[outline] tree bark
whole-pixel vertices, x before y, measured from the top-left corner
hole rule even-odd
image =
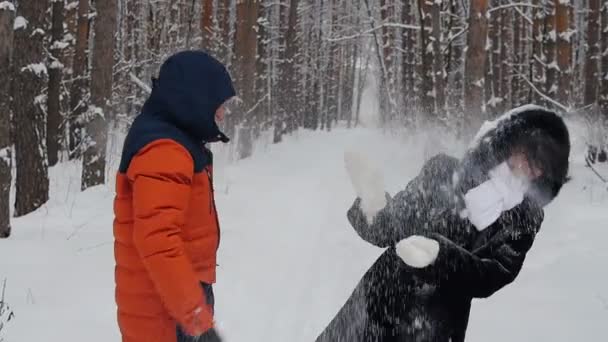
[[[103,184],[105,179],[106,150],[108,125],[111,118],[110,112],[111,108],[110,102],[112,93],[114,39],[116,24],[117,0],[106,0],[96,2],[97,15],[95,19],[95,26],[94,45],[92,59],[91,86],[91,101],[92,105],[87,114],[88,118],[86,126],[87,139],[83,158],[82,181],[81,188],[84,190],[90,187]]]
[[[584,105],[589,105],[595,103],[597,100],[599,75],[598,70],[598,66],[600,59],[600,40],[599,33],[600,27],[600,0],[589,0],[589,6],[587,26],[587,48],[584,72],[585,81],[584,98]]]
[[[433,117],[436,113],[435,108],[435,100],[433,92],[434,88],[433,81],[433,68],[434,62],[432,50],[432,43],[430,38],[432,34],[432,29],[430,25],[431,18],[430,17],[431,7],[427,1],[428,0],[418,0],[419,19],[421,28],[420,33],[421,64],[422,82],[420,90],[421,106],[425,115]]]
[[[402,61],[402,79],[403,85],[402,89],[403,99],[403,116],[407,118],[411,112],[411,107],[413,104],[413,100],[416,96],[414,84],[415,82],[415,72],[416,68],[415,61],[415,51],[417,38],[416,37],[417,33],[413,30],[405,29],[403,30],[402,47],[403,52]],[[402,4],[402,23],[409,25],[413,25],[415,22],[415,18],[412,12],[412,1],[404,1]]]
[[[236,66],[237,77],[236,82],[238,95],[243,99],[242,113],[236,113],[238,120],[243,122],[243,127],[239,130],[238,149],[240,159],[250,156],[253,150],[252,124],[250,117],[245,115],[255,104],[255,86],[256,54],[257,44],[256,27],[259,4],[259,0],[244,0],[237,3],[237,22],[235,48]]]
[[[501,76],[500,80],[501,98],[502,100],[498,107],[498,112],[503,113],[511,103],[511,90],[510,85],[513,79],[513,60],[512,56],[513,50],[513,34],[512,9],[504,9],[500,11],[501,19],[501,45],[500,56]]]
[[[64,32],[63,28],[64,22],[64,5],[63,1],[55,1],[52,5],[52,25],[51,32],[52,36],[50,49],[51,57],[49,69],[49,77],[47,103],[47,132],[46,139],[48,154],[48,160],[49,166],[54,166],[58,161],[60,146],[62,118],[60,111],[61,84],[63,71],[63,47],[59,44],[63,41]]]
[[[20,2],[18,14],[27,20],[27,25],[15,30],[14,45],[20,47],[14,51],[13,108],[15,125],[16,179],[16,192],[15,215],[20,216],[30,213],[44,204],[48,199],[49,182],[46,156],[44,115],[41,109],[40,96],[43,90],[46,73],[46,67],[44,63],[44,37],[45,13],[47,9],[48,2],[43,0]]]
[[[533,11],[534,15],[533,22],[533,42],[531,62],[530,61],[531,69],[531,75],[530,79],[538,90],[542,90],[543,88],[545,73],[544,63],[546,59],[543,53],[543,45],[544,37],[543,26],[545,19],[545,10],[542,8],[535,8]],[[542,103],[542,96],[532,89],[530,91],[530,101],[538,104]],[[541,3],[544,5],[545,0]]]
[[[572,68],[572,47],[570,33],[570,14],[571,8],[569,3],[564,3],[560,0],[555,0],[556,12],[556,23],[558,44],[557,47],[557,59],[560,72],[558,92],[557,97],[560,102],[565,105],[569,105],[572,86],[571,82]]]
[[[512,68],[511,75],[512,73],[511,82],[511,100],[510,104],[511,108],[521,105],[520,91],[522,90],[522,86],[520,82],[523,73],[522,65],[524,61],[525,52],[524,45],[521,40],[524,29],[522,28],[523,20],[519,14],[514,12],[512,21],[513,29]]]
[[[213,20],[213,0],[202,0],[203,3],[202,8],[202,13],[200,25],[201,33],[202,36],[201,47],[210,51],[215,51],[213,37],[214,39]]]
[[[468,48],[466,53],[465,68],[465,109],[468,113],[466,128],[468,126],[468,134],[472,134],[485,118],[482,110],[484,73],[485,72],[487,28],[488,28],[486,12],[487,14],[488,0],[472,0],[470,5],[469,20],[469,29],[467,39]]]
[[[82,151],[82,140],[83,116],[88,106],[89,101],[87,88],[88,84],[86,78],[88,60],[89,26],[89,0],[79,0],[78,9],[77,31],[75,53],[72,69],[73,80],[70,91],[70,109],[69,114],[70,136],[69,145],[70,159],[80,158]]]
[[[608,6],[604,3],[602,12],[602,16],[601,51],[601,71],[600,69],[601,85],[600,96],[599,100],[600,110],[604,119],[605,124],[605,128],[608,132],[608,53],[606,53],[608,50]]]
[[[502,73],[501,46],[501,26],[502,20],[500,12],[496,11],[491,14],[491,23],[489,27],[489,37],[491,40],[491,73],[492,77],[488,79],[488,83],[491,83],[492,95],[491,95],[487,111],[494,116],[498,116],[504,101],[503,96],[503,92],[501,88]],[[500,4],[498,1],[494,0],[492,4],[496,5]]]
[[[431,7],[432,34],[433,56],[433,93],[436,107],[435,114],[440,117],[444,116],[445,106],[445,78],[444,61],[442,47],[442,36],[441,13],[442,1],[435,0]]]
[[[12,163],[10,133],[10,82],[14,32],[13,25],[15,14],[15,8],[11,1],[4,7],[0,8],[0,75],[6,75],[10,78],[0,83],[0,238],[8,238],[11,232],[10,215],[10,189],[12,181],[11,169]]]
[[[547,10],[545,18],[545,30],[544,55],[546,59],[546,75],[545,94],[548,96],[554,96],[557,90],[557,86],[556,84],[558,67],[555,59],[556,53],[556,45],[555,14],[555,9],[553,1],[548,0],[546,10]],[[546,100],[546,105],[551,107],[554,105],[547,101]]]

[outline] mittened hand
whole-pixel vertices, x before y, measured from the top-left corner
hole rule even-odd
[[[386,198],[383,175],[378,168],[376,168],[370,160],[360,152],[351,150],[352,151],[346,151],[344,155],[345,167],[357,196],[361,199],[361,208],[369,221],[371,221],[378,211],[382,209],[386,206]]]
[[[480,231],[482,231],[496,221],[500,216],[503,210],[503,199],[500,193],[497,192],[492,182],[488,182],[483,183],[479,186],[470,190],[465,194],[464,199],[466,207],[466,215],[471,223]]]
[[[436,260],[440,248],[439,243],[435,240],[424,237],[423,236],[413,235],[397,243],[396,248],[396,253],[408,266],[416,268],[423,268],[428,266]]]

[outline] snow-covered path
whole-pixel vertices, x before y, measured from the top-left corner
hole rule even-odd
[[[425,158],[441,148],[437,134],[422,134],[417,137],[403,138],[368,129],[338,129],[332,132],[301,132],[278,145],[260,147],[253,158],[235,163],[223,163],[220,157],[216,166],[216,193],[222,228],[218,283],[216,287],[217,321],[227,341],[299,342],[312,341],[336,313],[364,273],[382,251],[361,240],[345,220],[345,212],[355,197],[342,162],[344,150],[355,147],[364,150],[385,169],[385,179],[391,193],[400,189],[417,173]],[[26,217],[15,220],[13,238],[0,242],[0,281],[7,277],[6,299],[16,316],[6,328],[5,341],[118,341],[113,292],[112,217],[112,186],[101,187],[79,194],[78,167],[66,163],[52,170],[52,200],[47,206]],[[608,341],[608,250],[605,246],[608,236],[608,190],[599,187],[597,178],[574,157],[572,169],[573,180],[567,184],[559,198],[547,208],[546,221],[517,281],[489,299],[474,302],[468,341],[591,341]],[[454,153],[459,145],[444,142]]]

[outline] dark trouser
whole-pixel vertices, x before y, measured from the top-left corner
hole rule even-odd
[[[204,293],[207,304],[211,307],[212,311],[214,311],[214,306],[215,302],[213,290],[212,285],[204,283],[201,283],[201,286]],[[192,342],[197,341],[197,338],[189,336],[184,333],[178,325],[177,330],[177,342]]]

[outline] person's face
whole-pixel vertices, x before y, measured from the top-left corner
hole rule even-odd
[[[529,161],[525,153],[521,152],[514,152],[511,156],[507,161],[512,171],[518,176],[523,177],[529,180],[529,181],[533,181],[542,176],[542,170],[533,166]]]
[[[222,104],[216,111],[215,115],[215,119],[218,123],[223,121],[225,116],[226,109],[225,104]]]

